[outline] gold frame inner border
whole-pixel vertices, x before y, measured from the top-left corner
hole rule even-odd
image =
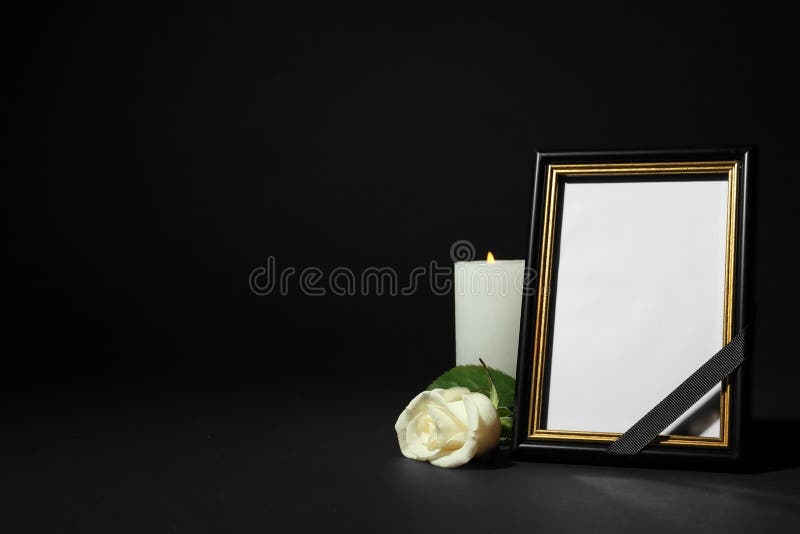
[[[594,177],[599,178],[635,176],[727,175],[728,186],[725,275],[722,345],[729,343],[733,337],[733,312],[735,247],[739,161],[693,161],[689,162],[551,164],[546,169],[539,279],[536,301],[536,320],[534,332],[533,366],[528,427],[529,439],[589,442],[614,442],[621,433],[612,433],[546,429],[541,425],[545,363],[547,352],[546,344],[550,315],[550,293],[552,276],[557,198],[559,181],[564,176],[588,178]],[[720,399],[720,437],[710,437],[667,435],[659,436],[654,442],[659,445],[680,446],[727,447],[729,442],[729,421],[731,386],[727,378],[722,381]]]

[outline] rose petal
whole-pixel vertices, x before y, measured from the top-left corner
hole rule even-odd
[[[479,418],[479,427],[476,432],[476,436],[478,443],[476,456],[483,454],[495,448],[498,444],[501,433],[501,423],[496,409],[489,398],[484,395],[476,393],[472,393],[470,397],[475,403],[478,410]]]
[[[439,467],[454,467],[465,464],[477,455],[482,454],[496,446],[500,435],[500,421],[496,411],[490,400],[483,394],[470,392],[467,388],[456,387],[448,389],[437,389],[420,393],[408,405],[400,415],[395,425],[399,445],[404,456],[417,460],[426,460]]]
[[[451,439],[457,435],[464,434],[466,430],[465,422],[452,412],[444,396],[447,390],[437,389],[430,391],[422,392],[414,398],[400,415],[395,425],[399,445],[404,456],[413,459],[423,461],[435,459],[448,452],[442,448],[455,446],[463,438]],[[462,395],[460,391],[455,393]],[[457,388],[461,390],[466,388]]]
[[[466,430],[467,426],[467,417],[464,404],[461,398],[456,401],[448,402],[447,404],[448,408],[453,415],[459,419]]]
[[[463,387],[453,387],[445,390],[443,389],[436,389],[432,391],[436,391],[441,392],[440,395],[444,398],[445,402],[450,403],[456,401],[460,401],[464,395],[470,394],[470,389]]]
[[[429,460],[437,455],[441,447],[437,447],[432,449],[422,440],[422,436],[418,429],[419,424],[425,425],[432,424],[430,417],[427,413],[421,412],[416,415],[409,424],[406,430],[406,441],[407,445],[404,454],[408,457],[423,461]]]

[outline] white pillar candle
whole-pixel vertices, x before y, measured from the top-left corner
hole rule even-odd
[[[489,366],[501,370],[514,378],[516,367],[524,269],[525,260],[494,260],[490,252],[487,261],[455,262],[455,303],[456,365],[479,364],[479,357]]]

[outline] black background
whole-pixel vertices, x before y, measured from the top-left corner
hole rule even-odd
[[[264,5],[254,8],[147,5],[14,9],[7,15],[11,130],[4,202],[7,229],[7,313],[2,361],[3,410],[11,422],[5,438],[5,495],[23,496],[13,522],[45,503],[53,524],[76,525],[95,516],[76,512],[110,483],[141,477],[137,492],[109,496],[134,503],[156,479],[169,487],[207,459],[191,456],[192,420],[205,440],[204,421],[239,422],[228,438],[243,448],[251,425],[274,424],[263,456],[290,449],[288,438],[337,461],[336,443],[319,435],[334,413],[381,421],[356,435],[368,442],[386,429],[382,450],[395,462],[391,424],[404,403],[454,360],[453,299],[423,290],[411,296],[306,297],[292,283],[289,295],[256,296],[248,287],[249,273],[273,255],[279,268],[394,267],[402,276],[430,261],[450,264],[450,244],[464,238],[504,259],[525,257],[532,161],[536,149],[572,149],[758,146],[756,288],[758,337],[755,352],[753,412],[760,419],[794,420],[800,417],[796,331],[798,252],[798,45],[792,17],[776,8],[729,3],[701,9],[693,3],[621,6],[535,4],[525,14],[488,6],[474,11],[429,6],[420,10]],[[314,485],[301,457],[279,465],[299,471],[292,488]],[[173,510],[167,497],[158,508],[126,510],[131,518],[160,519],[157,510]],[[159,471],[161,467],[186,454],[186,472]],[[120,460],[140,446],[159,460]],[[172,487],[185,498],[186,515],[202,500]],[[58,475],[72,463],[90,475]],[[198,486],[214,486],[214,473],[196,480]],[[221,528],[229,509],[205,526]],[[141,471],[120,471],[119,465],[148,465]],[[108,522],[121,510],[106,503]],[[152,449],[131,437],[147,435]],[[120,442],[96,441],[111,432]],[[184,427],[186,443],[172,435]]]

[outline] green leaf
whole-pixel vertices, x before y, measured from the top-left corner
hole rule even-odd
[[[490,382],[487,376],[487,371],[481,365],[465,365],[452,368],[433,381],[427,389],[429,390],[437,388],[465,387],[471,391],[482,393],[490,398],[491,392]],[[512,407],[514,403],[515,385],[514,378],[494,368],[488,368],[496,388],[498,399],[498,405],[504,407]]]
[[[500,417],[510,417],[513,415],[513,411],[507,407],[503,406],[499,406],[497,409],[498,415]]]
[[[513,417],[500,417],[501,427],[501,438],[510,438],[512,433]]]

